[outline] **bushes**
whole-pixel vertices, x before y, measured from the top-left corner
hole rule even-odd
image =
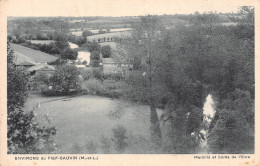
[[[90,70],[82,69],[84,70],[80,70],[80,73],[84,81],[85,80],[89,80],[89,79],[94,77],[93,72],[94,71]]]
[[[64,49],[61,53],[60,55],[62,59],[65,59],[76,60],[78,56],[78,52],[73,50],[72,49],[68,47],[69,48]]]
[[[123,77],[121,73],[112,73],[104,75],[104,79],[110,79],[117,80],[118,81],[122,79]]]
[[[101,81],[98,80],[94,78],[93,78],[89,79],[90,80],[84,82],[83,85],[82,89],[87,91],[87,92],[91,94],[96,94],[106,90],[104,88],[102,85]]]
[[[87,50],[91,52],[95,51],[100,52],[101,50],[101,45],[98,43],[94,41],[95,42],[88,42],[84,45],[83,46],[87,48]]]
[[[95,67],[99,67],[100,65],[100,61],[101,61],[99,52],[95,51],[91,52],[90,58],[90,62],[91,66]]]
[[[103,80],[103,75],[101,71],[99,70],[101,69],[92,69],[93,75],[96,79]]]
[[[111,54],[111,47],[108,45],[104,46],[102,46],[101,49],[102,57],[105,58],[110,58]]]
[[[68,95],[75,94],[81,90],[81,81],[79,76],[80,73],[76,67],[72,65],[64,65],[57,67],[55,71],[52,76],[48,77],[45,75],[40,75],[36,76],[36,78],[40,83],[44,84],[49,87],[50,86],[52,86],[52,89],[44,90],[41,92],[45,95],[49,96],[53,96]]]
[[[28,78],[23,68],[18,68],[14,66],[13,60],[14,56],[9,44],[8,43],[7,58],[7,91],[7,146],[9,154],[15,154],[50,153],[56,150],[55,144],[53,142],[52,136],[55,135],[56,131],[55,127],[45,126],[40,126],[34,115],[33,111],[28,112],[23,110],[24,104],[26,100],[28,92],[27,93]]]
[[[221,106],[217,107],[216,114],[213,119],[209,128],[208,144],[211,152],[216,153],[254,153],[254,127],[255,129],[254,120],[254,100],[250,98],[250,93],[247,91],[243,91],[239,89],[235,89],[234,92],[229,93],[227,99],[222,99]]]
[[[98,95],[106,97],[115,98],[119,98],[121,94],[121,93],[118,92],[114,90],[112,90],[107,87],[103,84],[102,85],[101,81],[94,78],[93,78],[89,79],[90,80],[84,82],[83,85],[82,89],[86,91],[89,94]]]
[[[55,70],[55,71],[52,78],[51,77],[51,82],[54,90],[60,90],[65,92],[69,92],[71,89],[78,90],[80,89],[79,80],[79,72],[78,70],[75,66],[71,65],[63,65],[59,67]]]

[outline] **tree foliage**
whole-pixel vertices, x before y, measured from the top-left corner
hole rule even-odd
[[[203,24],[193,24],[189,26],[177,26],[173,29],[164,29],[158,24],[159,20],[154,19],[150,16],[142,17],[141,22],[134,27],[131,39],[123,40],[121,44],[124,49],[126,57],[133,60],[134,64],[134,71],[130,72],[127,79],[127,98],[136,101],[150,104],[151,111],[158,107],[166,108],[161,119],[167,126],[167,135],[168,139],[163,146],[163,150],[172,153],[195,153],[199,152],[200,140],[205,139],[200,130],[208,130],[208,139],[209,151],[215,153],[252,153],[254,148],[254,93],[255,89],[254,74],[254,29],[252,20],[253,14],[253,10],[248,10],[244,8],[242,16],[246,20],[240,20],[238,25],[226,27],[220,25],[215,14],[209,15],[198,15],[199,19]],[[210,92],[216,101],[216,113],[208,128],[203,125],[203,106],[206,97]],[[151,121],[152,124],[159,121],[153,118],[158,115],[154,115]],[[161,126],[157,125],[158,132]],[[151,135],[156,135],[153,130]]]
[[[100,52],[101,50],[101,45],[95,41],[91,42],[87,42],[84,46],[88,49],[88,51],[92,52],[95,51]]]
[[[69,48],[67,48],[63,51],[62,51],[60,55],[61,57],[61,59],[70,60],[76,60],[78,56],[78,52],[73,50],[72,49],[68,47]]]
[[[102,46],[101,49],[102,57],[105,58],[110,58],[111,54],[111,47],[108,45],[104,46]]]
[[[75,90],[79,90],[80,89],[80,85],[79,76],[80,73],[77,68],[73,65],[68,65],[64,64],[66,65],[62,65],[58,67],[57,67],[51,79],[51,82],[53,86],[53,90],[58,91],[66,92],[70,92],[71,89]]]
[[[85,29],[82,33],[83,38],[85,39],[89,36],[93,35],[94,34],[90,31],[86,30]]]
[[[56,149],[52,137],[56,132],[56,128],[47,126],[46,127],[39,125],[35,118],[34,111],[24,111],[23,108],[25,102],[28,94],[27,90],[28,84],[28,76],[25,72],[23,68],[15,67],[13,60],[14,60],[14,56],[9,44],[8,43],[7,52],[7,137],[8,153],[17,154],[42,153],[53,153]]]
[[[99,67],[101,59],[100,60],[100,56],[99,52],[95,51],[94,51],[92,52],[91,53],[90,58],[90,62],[93,67]]]
[[[69,47],[68,39],[66,35],[65,34],[60,32],[56,32],[54,36],[55,43],[54,43],[55,45],[59,50],[61,52],[67,48]]]

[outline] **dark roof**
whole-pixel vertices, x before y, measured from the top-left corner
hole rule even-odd
[[[43,71],[54,71],[55,69],[56,68],[52,66],[47,64],[41,63],[43,64],[39,64],[35,66],[30,67],[30,68],[27,70],[31,72],[34,71],[40,71],[38,70]]]
[[[17,64],[17,66],[34,66],[37,65],[33,62],[28,61],[24,61],[22,62]]]

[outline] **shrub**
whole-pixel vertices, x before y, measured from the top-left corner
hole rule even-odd
[[[56,150],[55,144],[53,142],[52,136],[56,134],[56,129],[53,127],[40,126],[37,122],[33,113],[33,111],[29,112],[25,112],[23,109],[27,96],[28,92],[27,93],[28,78],[23,68],[16,68],[13,62],[13,52],[10,48],[10,46],[8,43],[7,52],[7,143],[8,153],[17,154],[42,153],[50,153]]]
[[[96,79],[102,80],[103,79],[103,75],[101,71],[99,70],[101,69],[92,69],[93,75]]]
[[[110,58],[111,54],[111,47],[108,45],[104,46],[102,46],[101,49],[102,57],[105,58]]]
[[[54,73],[52,78],[51,79],[51,83],[53,86],[53,90],[60,90],[64,92],[70,92],[72,89],[77,91],[80,90],[81,86],[80,85],[79,75],[80,73],[78,69],[75,66],[71,65],[63,65],[56,68],[56,69]]]
[[[94,41],[92,42],[87,42],[86,44],[82,45],[87,48],[87,50],[91,52],[95,51],[100,52],[101,49],[101,45],[98,43]]]
[[[117,81],[121,80],[123,76],[122,75],[121,73],[112,73],[104,75],[104,79],[110,79],[117,80]]]
[[[100,61],[101,61],[99,52],[95,51],[94,51],[92,52],[91,53],[90,58],[90,62],[93,67],[99,67],[100,65]]]
[[[39,72],[35,75],[34,80],[40,85],[49,85],[50,83],[50,76],[49,76],[44,72]]]
[[[87,70],[83,69],[85,70],[80,70],[81,75],[84,81],[85,80],[89,80],[89,79],[94,77],[93,72],[92,70]]]
[[[102,85],[101,81],[98,80],[94,78],[93,78],[89,79],[90,80],[84,82],[83,85],[82,89],[87,91],[87,92],[91,94],[96,94],[101,92],[99,91],[105,91],[104,87]]]
[[[71,48],[67,48],[63,51],[62,51],[60,55],[62,59],[65,59],[76,60],[78,56],[78,52],[71,49]]]
[[[90,94],[102,96],[106,97],[115,98],[119,98],[121,94],[122,93],[120,93],[116,91],[112,91],[108,89],[105,87],[104,86],[101,82],[101,81],[94,78],[92,78],[88,80],[83,83],[82,89],[86,91],[86,92]]]

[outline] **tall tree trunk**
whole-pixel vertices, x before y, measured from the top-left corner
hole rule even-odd
[[[158,117],[156,110],[155,104],[153,103],[151,103],[150,106],[150,112],[151,110],[150,117],[150,122],[151,126],[150,128],[151,136],[151,140],[154,146],[155,150],[159,149],[161,147],[162,141],[161,131]]]

